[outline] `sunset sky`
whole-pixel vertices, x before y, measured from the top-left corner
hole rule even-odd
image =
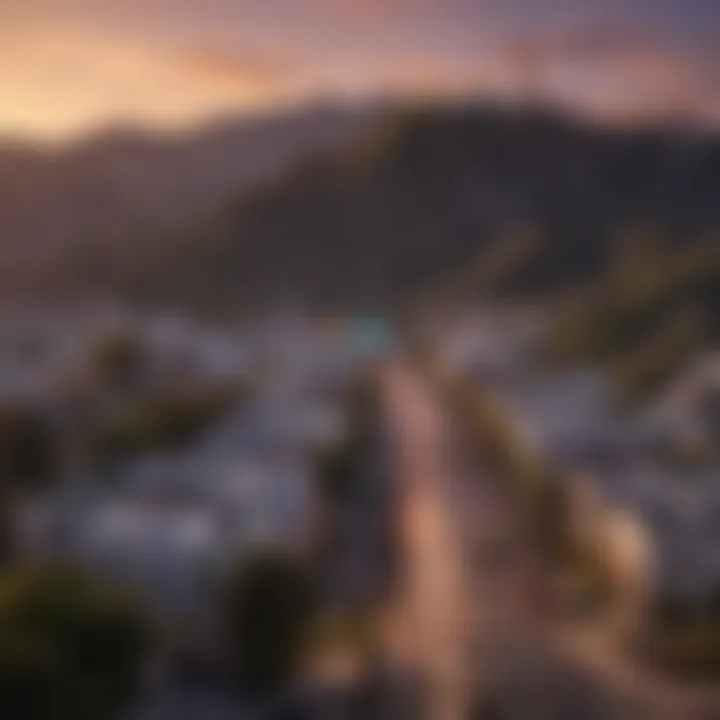
[[[74,136],[109,125],[128,124],[180,127],[223,113],[254,109],[326,95],[350,95],[490,92],[515,97],[532,92],[575,104],[594,114],[613,116],[660,116],[679,113],[720,120],[720,0],[0,0],[0,133],[51,138]]]

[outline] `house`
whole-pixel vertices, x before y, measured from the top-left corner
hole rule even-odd
[[[300,553],[310,552],[314,538],[316,505],[313,479],[306,462],[290,457],[217,459],[214,463],[201,456],[155,458],[134,464],[126,473],[120,486],[100,490],[84,487],[52,494],[34,502],[24,512],[24,544],[26,551],[73,560],[110,579],[135,586],[152,605],[172,617],[195,618],[215,606],[211,598],[223,576],[244,553],[269,545]]]

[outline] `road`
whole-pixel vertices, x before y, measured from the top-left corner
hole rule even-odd
[[[469,629],[466,624],[471,615],[466,604],[472,594],[467,584],[461,541],[441,494],[446,462],[442,419],[411,377],[399,367],[392,367],[386,374],[384,382],[394,460],[393,470],[400,483],[402,500],[400,517],[405,563],[395,614],[394,636],[398,655],[427,686],[426,716],[434,720],[450,720],[466,717],[469,678],[465,670],[465,642]]]
[[[382,377],[394,475],[401,489],[400,521],[405,561],[403,579],[391,614],[390,631],[395,659],[417,677],[426,694],[419,717],[429,720],[463,720],[467,718],[513,720],[708,720],[720,717],[711,710],[661,692],[654,685],[640,682],[588,653],[577,652],[548,626],[533,600],[540,585],[532,539],[525,534],[501,485],[469,457],[450,418],[416,373],[399,362],[387,368]]]

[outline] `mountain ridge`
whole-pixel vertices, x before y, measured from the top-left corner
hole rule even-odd
[[[533,262],[514,278],[516,289],[535,292],[575,280],[596,268],[619,233],[636,224],[653,224],[682,243],[720,228],[720,141],[715,136],[658,128],[598,128],[543,109],[512,109],[466,103],[431,107],[386,106],[343,124],[337,143],[319,143],[276,170],[233,189],[205,212],[195,212],[180,231],[143,235],[125,243],[87,243],[48,267],[42,283],[51,289],[70,286],[158,302],[192,302],[249,307],[296,302],[335,307],[386,307],[456,268],[505,236],[520,223],[537,228],[543,238]],[[216,155],[197,148],[204,159],[220,156],[232,167],[238,158],[221,143]]]

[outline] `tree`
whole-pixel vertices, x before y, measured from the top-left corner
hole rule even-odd
[[[150,642],[150,627],[146,616],[133,600],[106,587],[75,571],[58,568],[21,568],[9,572],[0,582],[0,717],[27,720],[51,718],[61,720],[100,720],[116,718],[140,688],[143,661]]]
[[[0,407],[0,482],[6,485],[18,485],[23,486],[37,484],[45,480],[58,465],[58,450],[56,441],[49,423],[34,409],[11,404],[6,404]]]
[[[720,591],[710,592],[704,600],[690,599],[677,594],[671,587],[662,584],[656,590],[648,609],[643,648],[649,655],[649,659],[663,668],[684,677],[717,681],[720,676]]]
[[[14,552],[16,501],[18,494],[45,484],[60,465],[60,454],[56,435],[48,421],[34,408],[11,403],[0,404],[0,565],[4,565],[12,556]]]
[[[16,513],[15,496],[11,488],[5,483],[0,483],[0,568],[11,560],[15,552],[16,530]]]
[[[354,436],[341,439],[317,450],[315,456],[315,466],[321,498],[331,506],[346,499],[353,489],[353,474],[358,458],[360,442],[358,436]]]
[[[245,384],[238,382],[216,384],[208,387],[192,386],[165,388],[129,402],[118,411],[101,420],[88,433],[87,442],[91,456],[98,460],[111,460],[122,459],[139,453],[182,446],[192,441],[212,423],[217,421],[236,404],[240,402],[245,392]]]
[[[141,339],[130,331],[118,331],[106,334],[98,341],[92,352],[92,366],[100,382],[104,385],[111,387],[123,386],[132,380],[141,369],[145,359],[145,351]]]
[[[273,550],[258,551],[239,566],[228,585],[224,618],[230,657],[242,683],[248,690],[259,693],[272,692],[291,680],[298,669],[308,647],[309,634],[318,608],[318,594],[315,580],[311,572],[300,560]]]
[[[17,633],[12,632],[0,641],[0,716],[19,720],[47,720],[51,718],[68,717],[61,713],[58,700],[63,694],[63,678],[62,667],[49,648]]]

